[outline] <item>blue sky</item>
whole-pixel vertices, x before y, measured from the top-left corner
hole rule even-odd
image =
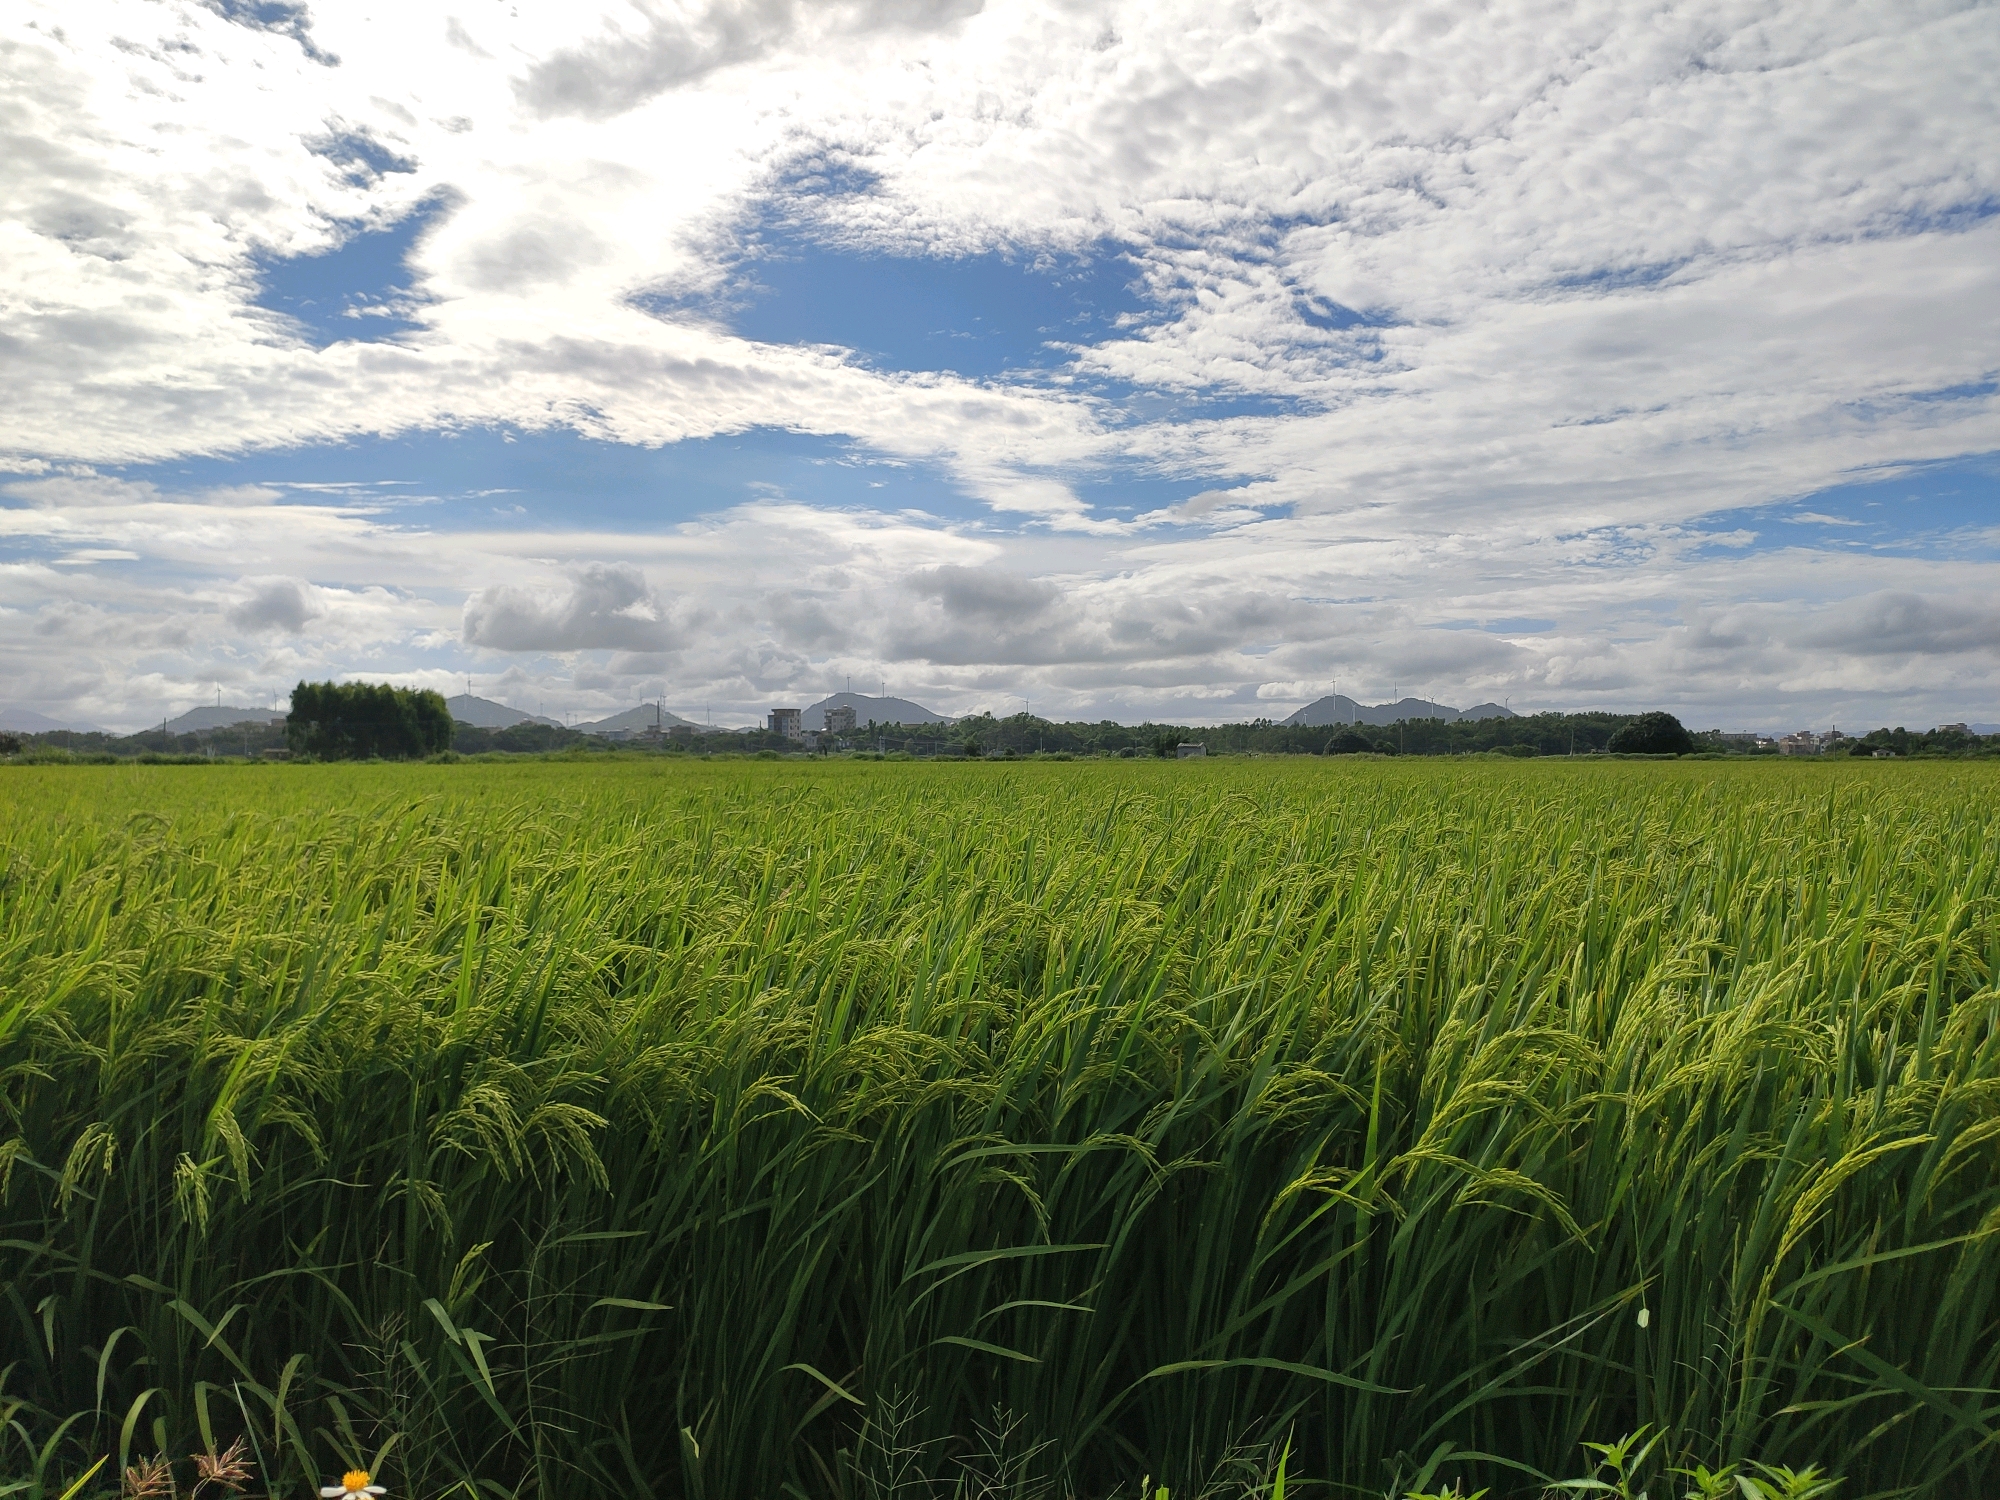
[[[112,0],[85,12],[34,3],[6,20],[11,162],[0,258],[0,705],[121,727],[222,695],[255,702],[303,676],[390,677],[592,716],[652,696],[742,722],[854,676],[954,712],[1030,699],[1049,713],[1201,721],[1282,713],[1329,691],[1540,707],[1665,707],[1722,728],[2000,718],[2000,101],[2000,31],[1977,3],[1684,5],[1671,13],[1443,0],[1424,14],[1364,4],[676,3],[505,13],[444,5],[185,8]]]
[[[1758,534],[1754,547],[1768,552],[1803,547],[1947,562],[2000,560],[2000,455],[1988,454],[1955,461],[1912,465],[1883,478],[1867,475],[1795,499],[1715,513],[1703,519],[1705,527],[1723,534],[1749,528]]]
[[[802,494],[821,504],[917,509],[942,516],[974,520],[984,512],[932,467],[885,459],[836,436],[756,429],[654,447],[587,438],[569,428],[479,427],[456,431],[422,431],[237,455],[198,456],[108,468],[108,473],[173,489],[265,484],[297,500],[334,495],[419,511],[421,523],[439,532],[558,524],[606,532],[683,523],[760,498]]]

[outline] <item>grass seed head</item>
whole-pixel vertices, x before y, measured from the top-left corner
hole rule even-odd
[[[125,1500],[151,1500],[175,1494],[171,1466],[162,1454],[149,1458],[142,1458],[124,1471],[121,1490]]]
[[[191,1455],[196,1474],[195,1494],[208,1486],[220,1487],[233,1495],[242,1492],[253,1475],[246,1456],[245,1440],[239,1436],[219,1455],[209,1451]]]

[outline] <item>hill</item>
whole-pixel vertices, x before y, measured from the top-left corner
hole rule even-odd
[[[1438,719],[1446,722],[1517,717],[1509,708],[1489,702],[1464,710],[1413,697],[1406,697],[1390,704],[1362,705],[1343,695],[1330,695],[1305,706],[1281,722],[1287,725],[1314,726],[1358,723],[1363,725],[1384,726],[1407,720]]]
[[[192,709],[168,721],[165,726],[167,733],[182,734],[226,728],[242,723],[265,724],[283,722],[287,716],[283,710],[210,704]]]
[[[642,704],[633,708],[597,721],[581,723],[573,727],[583,732],[600,735],[620,735],[642,732],[657,725],[664,728],[679,726],[702,728],[707,727],[651,704]]]
[[[840,691],[813,704],[802,711],[801,727],[810,730],[824,730],[826,711],[849,706],[855,710],[857,724],[863,726],[872,721],[879,724],[943,724],[952,722],[949,718],[913,702],[894,697],[866,695]]]
[[[520,723],[558,724],[555,719],[529,714],[498,702],[466,693],[447,698],[447,706],[454,721],[482,729],[504,729]]]
[[[59,721],[30,710],[14,707],[0,707],[0,731],[35,734],[64,730],[82,733],[100,732],[97,727],[68,721]]]

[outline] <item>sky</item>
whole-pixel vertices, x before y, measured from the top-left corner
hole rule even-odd
[[[1195,723],[1282,716],[1325,693],[1560,710],[1669,708],[1695,727],[1774,729],[2000,719],[2000,9],[1967,0],[1030,3],[1026,0],[576,0],[557,7],[496,0],[95,0],[88,6],[17,0],[0,17],[0,704],[119,729],[204,703],[277,704],[299,679],[393,680],[585,719],[645,701],[741,724],[853,684],[939,709]]]

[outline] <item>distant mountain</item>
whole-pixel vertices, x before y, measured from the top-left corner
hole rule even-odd
[[[1449,722],[1518,716],[1504,706],[1488,702],[1463,711],[1427,700],[1405,697],[1392,704],[1361,705],[1343,695],[1332,695],[1320,699],[1300,709],[1283,721],[1285,725],[1320,726],[1357,723],[1374,726],[1385,726],[1406,720],[1439,719]]]
[[[220,705],[202,705],[170,720],[164,726],[169,733],[182,734],[226,728],[241,723],[265,724],[284,721],[287,715],[281,710]]]
[[[447,698],[447,706],[454,720],[476,728],[489,729],[502,729],[524,722],[555,724],[559,721],[542,716],[532,715],[497,702],[466,693]]]
[[[573,727],[583,732],[601,735],[612,735],[638,733],[658,725],[664,728],[679,726],[706,728],[688,719],[648,704],[641,705],[601,720],[581,723]]]
[[[857,725],[864,727],[871,721],[883,724],[939,724],[952,722],[949,718],[913,702],[894,697],[871,696],[841,691],[809,706],[802,711],[801,728],[809,730],[824,730],[826,711],[849,706],[855,710]]]
[[[60,721],[26,709],[0,706],[0,730],[21,733],[42,733],[61,730],[77,732],[96,732],[97,727],[69,721]]]

